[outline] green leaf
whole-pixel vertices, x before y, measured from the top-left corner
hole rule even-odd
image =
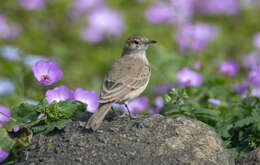
[[[35,126],[31,128],[34,133],[38,133],[46,130],[49,126],[50,125],[42,125],[38,126]]]
[[[248,117],[243,119],[242,119],[236,122],[235,123],[235,127],[241,127],[239,128],[246,126],[247,126],[255,122],[254,117]]]
[[[49,105],[47,101],[44,98],[39,104],[35,106],[27,104],[21,104],[18,108],[14,108],[14,112],[13,114],[14,118],[20,122],[24,123],[25,126],[32,129],[33,132],[36,133],[43,131],[47,132],[48,133],[56,128],[60,130],[64,128],[65,124],[69,122],[73,117],[76,111],[80,111],[78,110],[84,111],[86,108],[84,104],[78,101],[72,101],[69,99],[65,101],[58,102],[54,101]],[[37,118],[40,113],[45,113],[45,116],[38,120]],[[27,122],[29,119],[31,122]]]
[[[51,123],[45,131],[44,133],[48,134],[49,133],[55,129],[62,130],[66,125],[72,121],[73,120],[63,120],[59,121]]]
[[[217,128],[217,130],[218,134],[219,134],[224,138],[229,138],[230,136],[230,132],[229,134],[230,129],[234,128],[233,127],[233,124],[224,124],[226,125],[219,127],[221,128]]]
[[[31,104],[22,103],[21,105],[13,109],[12,110],[12,117],[16,120],[17,120],[18,123],[27,123],[28,120],[32,120],[36,119],[38,115],[36,111],[35,112],[35,108],[37,108],[37,106],[29,105]]]
[[[4,150],[5,151],[10,152],[15,144],[15,141],[11,139],[8,135],[7,131],[3,128],[0,128],[0,148]]]
[[[20,124],[13,120],[8,121],[10,122],[5,123],[4,128],[8,131],[12,131],[13,127],[13,126],[18,125]]]

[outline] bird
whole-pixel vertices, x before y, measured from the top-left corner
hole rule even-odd
[[[110,69],[105,76],[104,80],[101,86],[100,95],[98,100],[99,104],[99,108],[90,118],[87,123],[86,128],[95,131],[99,128],[102,122],[106,115],[115,103],[125,105],[130,115],[131,115],[128,106],[128,102],[137,97],[145,90],[147,86],[150,79],[151,73],[151,67],[149,62],[146,56],[146,51],[150,44],[156,43],[156,41],[149,39],[143,35],[139,34],[134,34],[128,38],[125,42],[122,54],[113,64]]]

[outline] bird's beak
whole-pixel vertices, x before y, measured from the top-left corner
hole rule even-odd
[[[156,43],[158,42],[154,40],[150,40],[144,43],[147,45]]]

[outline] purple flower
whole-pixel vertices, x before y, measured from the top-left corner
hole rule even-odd
[[[221,101],[213,98],[209,98],[208,100],[208,104],[209,103],[216,106],[220,106],[221,105]]]
[[[221,62],[220,67],[220,73],[225,74],[231,77],[236,75],[239,69],[239,67],[237,63],[232,60],[228,61],[229,62],[225,61]]]
[[[10,61],[19,61],[21,59],[19,51],[20,53],[20,51],[17,47],[11,46],[2,46],[0,50],[1,50],[1,55],[6,59]]]
[[[161,96],[157,96],[154,101],[157,108],[162,108],[164,104],[163,98]]]
[[[200,70],[200,65],[201,65],[199,61],[197,61],[193,63],[193,68],[197,70]]]
[[[181,84],[177,82],[178,83],[166,84],[162,84],[155,86],[152,90],[153,93],[158,94],[163,94],[168,92],[173,88],[177,88],[181,86],[183,84]]]
[[[37,120],[39,120],[47,114],[41,113],[37,118]]]
[[[152,91],[157,94],[161,94],[169,92],[171,88],[169,84],[161,84],[159,85],[155,87],[154,87]]]
[[[170,23],[175,23],[182,24],[190,21],[193,15],[193,10],[194,6],[193,4],[193,0],[170,0],[170,2],[168,3],[158,2],[149,7],[145,14],[146,19],[151,23],[155,24]]]
[[[130,112],[134,114],[137,114],[142,112],[149,107],[149,101],[147,97],[140,97],[138,98],[137,98],[133,100],[130,103],[129,101],[128,107]],[[125,112],[129,112],[128,111],[125,105],[121,105],[121,107]]]
[[[89,14],[87,18],[88,22],[88,28],[84,30],[84,31],[80,33],[83,34],[83,40],[88,41],[94,43],[102,41],[105,37],[116,36],[121,36],[124,31],[124,21],[122,16],[120,12],[107,8],[99,8],[97,9],[96,9],[90,13]],[[97,37],[93,36],[97,34]]]
[[[243,65],[248,68],[252,68],[252,67],[260,64],[260,54],[256,52],[252,52],[250,53],[246,56],[243,58]]]
[[[14,127],[13,125],[13,130],[14,132],[18,132],[20,129],[19,125],[15,125]]]
[[[235,85],[233,89],[236,93],[242,94],[246,92],[248,88],[249,84],[248,81],[246,81],[240,84]]]
[[[0,105],[0,124],[2,124],[2,125],[10,120],[11,112],[9,108],[5,107]]]
[[[203,23],[196,23],[198,24],[190,25],[192,24],[187,24],[179,27],[177,31],[176,38],[179,44],[179,46],[181,50],[185,50],[186,48],[191,49],[192,52],[200,52],[207,48],[208,44],[217,37],[218,31],[216,27],[214,26]]]
[[[202,76],[198,73],[186,67],[185,68],[178,72],[177,75],[178,80],[184,85],[186,86],[197,87],[201,85],[203,80]]]
[[[51,90],[48,90],[46,93],[46,99],[50,105],[53,101],[54,101],[61,102],[59,101],[64,101],[68,99],[72,99],[73,97],[73,91],[71,90],[67,87],[63,85],[62,85],[60,86],[59,86]]]
[[[22,30],[21,26],[17,24],[15,24],[6,20],[8,19],[3,15],[0,14],[0,38],[5,39],[13,39],[17,38],[20,34]]]
[[[95,113],[98,108],[99,105],[98,100],[98,96],[97,92],[93,91],[88,91],[81,88],[77,88],[74,93],[73,96],[73,100],[77,100],[82,102],[85,103],[86,107],[86,109],[88,112]]]
[[[63,73],[59,66],[54,62],[45,61],[43,60],[39,60],[32,68],[32,70],[34,74],[34,76],[37,80],[38,81],[46,86],[50,85],[57,82],[63,77]]]
[[[258,66],[254,66],[250,69],[252,70],[248,73],[248,81],[250,85],[255,87],[256,86],[260,86],[260,65],[256,65]]]
[[[82,13],[86,12],[87,10],[101,6],[105,5],[104,4],[104,1],[102,0],[75,0],[73,3],[73,9],[75,12]]]
[[[14,92],[15,88],[14,84],[7,78],[2,78],[4,79],[0,80],[0,96],[4,96],[9,94],[13,92]]]
[[[43,56],[33,55],[29,55],[25,57],[24,60],[24,64],[28,66],[29,67],[33,67],[38,61],[43,60],[48,61],[48,58]]]
[[[151,115],[160,114],[160,113],[162,109],[158,108],[153,108],[149,110],[149,114]]]
[[[31,11],[43,10],[46,6],[46,1],[44,0],[19,0],[20,5],[23,9]]]
[[[32,100],[28,99],[24,99],[23,102],[24,103],[32,105],[38,105],[40,103],[37,101]]]
[[[100,8],[90,13],[87,20],[88,20],[89,27],[92,27],[104,32],[104,34],[109,35],[107,36],[113,35],[117,36],[121,35],[124,31],[124,21],[122,16],[121,13],[115,10],[107,8]]]
[[[255,96],[260,97],[260,86],[252,86],[251,96]]]
[[[209,15],[217,15],[221,14],[228,15],[234,15],[238,13],[240,9],[240,6],[238,1],[236,0],[201,0],[199,1],[197,1],[196,6],[197,10],[201,13]]]
[[[173,12],[169,4],[160,2],[158,2],[149,7],[145,14],[146,19],[151,23],[155,24],[170,23],[173,18]]]
[[[80,17],[81,19],[81,16],[94,10],[98,8],[100,8],[105,6],[104,1],[105,0],[74,0],[72,6],[73,6],[71,11],[70,14],[70,15],[72,19],[72,21],[79,20]]]
[[[257,33],[256,33],[253,39],[254,46],[258,49],[260,50],[260,32],[259,32]]]
[[[94,27],[85,27],[87,28],[83,29],[80,35],[83,40],[86,41],[90,43],[97,43],[101,42],[105,39],[105,35],[103,31],[99,29],[97,29]]]
[[[156,107],[149,110],[149,112],[152,116],[154,114],[159,114],[160,113],[162,108],[164,104],[163,98],[161,96],[157,96],[159,97],[156,97],[154,101],[156,106]]]
[[[0,148],[0,163],[1,163],[8,157],[9,153],[5,151]]]
[[[193,0],[170,0],[170,2],[168,3],[158,2],[150,6],[147,10],[145,14],[146,19],[151,23],[155,24],[170,23],[175,23],[182,24],[190,21],[193,15],[193,10],[194,6],[193,4]]]
[[[170,0],[170,4],[172,8],[172,13],[174,13],[174,22],[178,23],[179,24],[183,24],[188,22],[192,22],[191,21],[194,11],[194,0]]]

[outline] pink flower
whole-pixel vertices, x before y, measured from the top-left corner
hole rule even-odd
[[[243,62],[242,60],[244,66],[248,68],[252,68],[252,67],[260,64],[260,54],[257,52],[252,52],[248,54],[243,58]]]
[[[63,77],[63,73],[59,66],[54,62],[47,61],[41,60],[40,60],[32,67],[32,70],[34,74],[34,76],[37,80],[38,81],[46,86],[50,85],[57,82]]]
[[[156,107],[149,110],[149,112],[151,115],[156,114],[160,114],[161,111],[164,104],[163,98],[161,96],[157,96],[159,97],[156,97],[154,101],[155,103],[155,105]]]
[[[146,12],[146,19],[151,23],[155,24],[170,23],[173,18],[173,12],[169,4],[164,3],[160,2],[156,2],[158,3],[151,5]]]
[[[138,98],[137,98],[129,102],[128,107],[130,112],[134,114],[137,114],[142,112],[149,107],[149,101],[147,97],[140,97]],[[121,105],[122,109],[126,112],[128,112],[128,111],[125,105]]]
[[[73,3],[74,8],[75,12],[79,12],[81,13],[85,12],[90,9],[100,6],[102,6],[104,5],[103,2],[104,4],[103,0],[75,0]]]
[[[97,43],[103,41],[105,38],[113,36],[120,36],[123,34],[124,30],[124,26],[125,26],[123,18],[120,12],[112,9],[101,7],[94,10],[88,14],[87,19],[88,23],[88,27],[83,30],[80,34],[82,39],[88,42],[93,43]]]
[[[198,61],[197,61],[193,63],[193,68],[197,70],[200,70],[200,65],[202,64]]]
[[[215,26],[204,23],[196,23],[198,24],[190,25],[192,24],[187,24],[183,25],[178,28],[176,36],[176,40],[178,41],[180,49],[183,50],[188,49],[195,53],[200,52],[206,49],[211,41],[212,41],[216,38],[218,33],[218,29]]]
[[[37,118],[37,120],[39,120],[47,114],[41,113]]]
[[[197,10],[201,13],[209,15],[221,15],[219,14],[228,15],[234,15],[238,13],[240,9],[239,1],[237,0],[199,0],[199,1],[197,0],[196,3]]]
[[[38,10],[43,10],[46,6],[46,1],[44,0],[19,0],[19,2],[22,8],[26,10],[32,11],[35,10],[35,11]]]
[[[14,132],[18,132],[20,129],[19,125],[15,125],[14,127],[13,125],[13,130]]]
[[[184,85],[186,86],[197,87],[201,85],[203,80],[202,76],[198,73],[186,67],[185,68],[178,72],[177,75],[178,80]]]
[[[46,99],[50,105],[53,101],[54,101],[61,102],[59,101],[64,101],[68,99],[72,99],[73,97],[73,91],[71,90],[67,87],[63,85],[62,85],[60,86],[59,86],[51,90],[48,90],[46,93]]]
[[[0,163],[1,163],[8,157],[9,153],[5,151],[0,148]]]
[[[3,127],[3,124],[9,121],[10,119],[11,114],[11,110],[8,108],[0,105],[0,123]]]
[[[7,18],[3,15],[0,14],[0,38],[5,39],[13,39],[17,38],[20,34],[22,30],[22,27],[19,25],[11,22],[7,20]]]
[[[221,105],[221,101],[213,98],[209,98],[208,100],[208,104],[209,103],[216,106],[220,106]]]
[[[86,109],[88,112],[95,113],[98,108],[99,105],[98,100],[98,96],[97,92],[93,91],[89,91],[79,88],[77,88],[74,93],[73,96],[73,100],[81,101],[81,102],[85,103],[86,107]]]
[[[260,32],[259,32],[257,33],[256,33],[253,39],[254,46],[258,49],[260,50]]]
[[[256,65],[258,66],[254,66],[250,69],[252,70],[248,73],[248,83],[252,86],[257,87],[255,86],[259,87],[260,85],[260,65]]]
[[[239,67],[237,63],[232,60],[228,61],[225,61],[221,62],[220,67],[220,73],[225,74],[231,77],[236,75],[239,69]]]

